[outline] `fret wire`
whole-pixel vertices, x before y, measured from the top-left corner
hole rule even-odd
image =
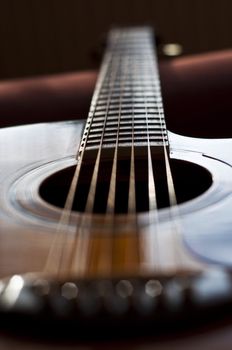
[[[167,135],[166,127],[163,112],[163,106],[160,91],[160,84],[157,67],[155,60],[151,36],[150,31],[144,31],[140,41],[135,40],[135,35],[133,39],[127,31],[118,32],[119,36],[112,34],[109,41],[108,52],[111,57],[108,63],[108,69],[99,89],[97,97],[91,104],[90,113],[92,120],[87,146],[99,137],[99,132],[105,121],[105,134],[103,138],[103,147],[106,140],[113,140],[117,132],[117,124],[119,109],[120,107],[120,127],[119,138],[122,139],[122,135],[126,134],[127,130],[134,127],[135,131],[135,142],[143,142],[141,135],[145,136],[144,126],[146,122],[145,116],[149,122],[149,136],[154,137],[163,133]],[[114,82],[112,82],[112,71],[114,71]],[[133,114],[134,125],[132,125],[132,116]],[[117,70],[115,74],[115,66],[117,66]],[[146,100],[146,108],[143,106]],[[116,45],[115,40],[119,40]],[[124,87],[122,92],[121,86]]]
[[[128,109],[135,108],[133,109],[143,108],[143,104],[141,102],[139,103],[123,103],[122,101],[122,105],[121,103],[123,109]],[[117,110],[118,108],[118,104],[114,105],[116,104],[112,105],[110,103],[109,108],[109,110]],[[153,102],[147,104],[148,108],[156,108],[157,106],[155,102],[151,103]],[[96,106],[95,111],[100,111],[105,110],[105,106]]]

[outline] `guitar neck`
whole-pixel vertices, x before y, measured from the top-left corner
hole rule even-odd
[[[159,147],[168,146],[168,142],[166,126],[164,116],[156,54],[153,43],[153,33],[150,28],[146,27],[141,28],[127,29],[115,29],[111,31],[108,37],[108,44],[93,97],[86,125],[81,144],[80,153],[83,149],[88,150],[102,148],[124,147],[139,146],[155,146]]]

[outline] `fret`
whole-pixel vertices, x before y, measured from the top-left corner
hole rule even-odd
[[[134,82],[141,83],[139,82],[143,83],[145,82],[148,83],[157,84],[159,83],[151,79],[150,70],[151,69],[145,69],[147,70],[138,67],[133,71],[132,66],[130,69],[130,73],[126,72],[125,72],[123,76],[121,76],[118,74],[115,76],[113,82],[108,76],[103,82],[103,84],[120,84],[122,81],[130,83],[136,83]],[[138,74],[138,69],[140,69],[140,71]]]
[[[166,131],[166,129],[164,128],[152,127],[147,131],[146,126],[145,128],[143,123],[143,126],[139,125],[135,127],[133,131],[135,134],[138,133],[147,133],[147,132],[155,134],[165,133]],[[113,127],[106,128],[103,136],[111,134],[117,135],[118,128],[115,126],[111,126]],[[131,127],[122,125],[119,129],[119,134],[120,133],[128,133],[132,134],[132,130]],[[97,128],[97,129],[90,133],[89,136],[90,138],[95,136],[96,135],[102,135],[102,130],[101,128]]]
[[[120,103],[120,101],[117,102],[119,103],[113,105],[110,103],[108,110],[109,111],[118,111],[119,105],[121,109],[126,110],[135,110],[144,108],[145,105],[147,109],[148,108],[152,108],[158,110],[157,103],[153,102],[148,102],[147,104],[145,100],[144,103],[131,103],[133,102],[127,103]],[[107,110],[105,105],[99,105],[101,106],[96,106],[96,108],[91,110],[92,111],[96,111],[94,115],[97,116],[98,114],[96,113],[101,112],[106,112]]]
[[[163,128],[159,127],[151,127],[147,132],[147,128],[145,127],[144,126],[144,122],[143,124],[135,126],[134,130],[134,133],[142,133],[146,132],[157,133],[162,133],[166,132],[166,130],[163,126]],[[104,135],[106,135],[110,133],[112,134],[113,132],[116,136],[118,130],[116,126],[112,125],[111,126],[105,129]],[[129,125],[122,125],[119,129],[119,133],[123,132],[128,133],[129,131],[132,135],[132,130],[130,126],[129,128]],[[102,130],[101,132],[99,127],[97,132],[96,130],[96,133],[90,133],[89,136],[90,137],[91,135],[102,134]]]
[[[115,96],[111,96],[110,99],[110,104],[118,104],[120,101],[124,103],[134,103],[132,104],[140,103],[145,101],[144,97],[138,96],[133,96],[132,94],[128,96],[120,96],[120,95],[113,97]],[[153,96],[150,96],[146,97],[146,101],[149,102],[158,102],[156,101],[162,102],[160,91],[157,91],[159,92],[153,94]],[[94,104],[107,104],[107,100],[108,101],[106,97],[103,97],[99,96],[98,101]]]
[[[159,123],[160,121],[160,117],[164,122],[164,117],[161,113],[156,115],[152,114],[137,114],[133,115],[134,122],[136,123],[140,120],[142,122],[144,122],[147,118],[150,122],[151,121]],[[105,115],[101,115],[103,116],[94,116],[94,118],[92,122],[92,126],[95,123],[103,122],[105,119]],[[119,114],[115,114],[117,115],[108,115],[107,117],[107,121],[114,121],[112,120],[118,121],[119,117]],[[120,118],[121,121],[130,121],[132,120],[132,116],[130,114],[128,115],[121,115]]]
[[[158,103],[146,103],[146,101],[145,100],[143,104],[137,104],[133,105],[133,103],[125,105],[126,104],[120,103],[115,106],[109,106],[108,111],[109,114],[119,110],[120,107],[120,110],[121,114],[124,113],[129,112],[127,113],[133,114],[133,110],[136,113],[140,112],[144,113],[143,111],[145,110],[150,111],[155,113],[161,109],[162,108],[162,104],[157,102]],[[100,109],[102,110],[96,111],[95,116],[100,115],[97,113],[102,113],[107,110],[102,108]]]
[[[157,119],[158,120],[149,120],[148,123],[149,128],[155,127],[161,129],[166,128],[164,119],[161,121]],[[111,121],[107,122],[106,127],[106,129],[111,128],[115,128],[117,131],[118,127],[118,119],[117,121],[115,120],[116,121]],[[146,120],[144,119],[140,119],[142,120],[134,121],[134,129],[141,126],[142,127],[144,127],[146,124]],[[91,134],[92,130],[99,128],[100,128],[103,126],[103,122],[97,122],[93,124],[89,134]],[[132,122],[127,120],[127,121],[120,123],[120,128],[127,127],[133,128],[132,127]]]
[[[144,98],[139,97],[135,98],[132,97],[126,98],[121,99],[120,97],[116,98],[111,98],[110,101],[110,105],[118,105],[119,103],[135,105],[139,103],[144,103]],[[158,97],[152,97],[146,98],[146,102],[149,103],[156,103],[157,101],[161,102],[162,100],[159,93],[159,95],[156,96]],[[107,103],[107,99],[104,98],[104,99],[99,98],[97,104],[96,102],[96,106],[100,106],[108,104]]]
[[[165,143],[168,142],[168,138],[166,134],[161,134],[163,133],[158,134],[154,134],[150,133],[149,134],[143,133],[138,134],[134,135],[133,138],[135,143],[138,144],[144,141],[149,139],[153,144],[156,142],[161,142]],[[113,135],[108,135],[104,137],[102,141],[103,145],[106,144],[112,143],[116,144],[117,136]],[[132,141],[132,135],[133,134],[130,133],[126,134],[120,134],[118,135],[118,139],[121,143],[126,142],[128,142],[128,140]],[[88,138],[87,143],[87,147],[92,145],[95,144],[100,144],[101,137],[99,136]]]
[[[120,113],[119,111],[115,109],[113,110],[109,110],[106,112],[102,111],[96,112],[93,114],[97,117],[100,116],[106,116],[106,114],[109,116],[117,116],[122,115],[120,116],[131,115],[129,116],[138,115],[145,115],[145,114],[157,116],[159,117],[159,115],[164,111],[160,111],[162,110],[158,108],[142,108],[126,109],[120,108]]]
[[[149,129],[149,131],[148,133],[146,129],[139,128],[141,129],[135,129],[134,131],[134,135],[136,138],[136,135],[148,135],[146,134],[153,135],[161,135],[163,134],[161,130],[157,130]],[[130,129],[122,129],[120,128],[119,132],[119,136],[124,135],[131,136],[132,132],[132,130]],[[114,132],[105,132],[104,134],[104,138],[105,138],[109,137],[114,136],[117,134]]]
[[[112,90],[120,92],[124,91],[128,91],[132,92],[134,91],[149,90],[153,91],[155,90],[159,90],[160,86],[155,83],[144,83],[142,82],[134,83],[123,81],[117,84],[113,83],[105,85],[104,83],[100,91],[100,92],[104,93],[109,91],[109,89],[114,89]]]
[[[148,135],[149,135],[149,140],[155,142],[161,142],[165,140],[166,142],[167,138],[165,137],[164,139],[162,135],[158,135],[144,134],[144,135],[141,134],[135,137],[134,136],[134,141],[137,143],[148,141]],[[132,135],[119,135],[119,142],[132,142]],[[116,137],[110,137],[108,138],[104,138],[103,143],[116,143]]]
[[[148,60],[140,62],[143,64],[149,63],[153,58],[153,50],[149,48],[144,48],[144,51],[140,48],[139,47],[135,49],[135,48],[130,50],[129,47],[125,50],[122,48],[116,46],[115,48],[111,48],[111,52],[113,55],[113,57],[110,63],[111,65],[115,64],[116,60],[120,60],[121,61],[124,57],[132,59],[136,61],[138,60],[141,61],[141,57],[147,57],[147,59]]]
[[[160,86],[159,82],[155,82],[147,79],[142,75],[142,77],[141,78],[137,77],[136,79],[131,79],[122,73],[122,75],[120,79],[114,80],[112,81],[111,79],[103,82],[102,86],[101,87],[101,91],[105,90],[109,88],[113,88],[122,89],[123,87],[132,88],[136,88],[143,86],[153,88],[160,88]]]
[[[105,78],[102,84],[102,86],[105,84],[110,84],[114,85],[121,84],[122,80],[125,82],[132,83],[142,84],[145,82],[147,83],[158,84],[158,82],[154,82],[154,79],[152,79],[150,74],[140,74],[142,73],[132,76],[130,73],[128,76],[128,74],[122,77],[117,78],[117,77],[115,78],[113,82],[112,81],[110,78]]]
[[[121,94],[122,93],[129,92],[133,94],[137,93],[138,91],[141,95],[141,91],[147,93],[147,92],[150,93],[150,92],[154,93],[154,91],[159,91],[159,88],[154,86],[123,86],[122,84],[122,87],[113,87],[112,90],[113,93],[117,93]],[[109,89],[103,88],[102,88],[100,92],[101,93],[108,93]]]
[[[158,124],[149,125],[149,131],[159,132],[164,133],[166,130],[165,126],[161,127],[160,124],[156,123]],[[120,131],[118,132],[128,132],[132,133],[132,130],[131,125],[125,125],[127,126],[122,125],[121,127],[120,125]],[[116,135],[118,128],[113,126],[107,126],[105,129],[105,134],[114,132]],[[93,129],[92,129],[90,133],[89,132],[89,137],[94,134],[98,134],[98,135],[102,134],[102,128],[98,127]],[[134,132],[138,131],[144,131],[144,122],[141,127],[141,125],[135,125],[134,130]],[[145,130],[146,132],[148,131],[146,130]]]
[[[131,146],[133,139],[135,146],[147,145],[149,141],[151,146],[161,146],[168,145],[168,139],[164,115],[160,86],[159,76],[152,41],[152,36],[150,30],[126,30],[119,31],[112,31],[109,38],[107,51],[102,68],[102,72],[96,87],[83,137],[83,142],[86,150],[100,147],[115,147],[118,138],[118,147],[124,147]]]
[[[126,67],[122,70],[117,72],[115,76],[114,74],[114,81],[111,80],[111,75],[108,76],[104,82],[106,83],[113,82],[122,82],[120,81],[125,80],[129,81],[131,79],[139,80],[141,79],[142,81],[147,80],[150,76],[151,78],[151,72],[155,74],[157,72],[153,70],[151,66],[150,67],[146,66],[146,67],[137,66],[133,68],[131,63],[130,66],[130,71],[129,73],[126,69]],[[132,75],[134,75],[134,78],[132,78]],[[122,75],[123,73],[123,77]]]
[[[164,141],[162,138],[157,138],[155,139],[149,139],[149,143],[153,148],[153,146],[157,147],[157,146],[161,147],[168,146],[168,141],[167,137]],[[91,150],[99,147],[100,145],[100,141],[90,141],[90,139],[87,143],[86,150]],[[148,140],[148,138],[139,138],[141,139],[134,140],[134,145],[135,147],[142,146],[147,146]],[[131,146],[132,140],[132,138],[128,138],[130,139],[120,140],[119,139],[118,146],[119,147],[127,147]],[[114,148],[115,146],[115,139],[111,139],[113,140],[104,141],[102,145],[103,148]]]
[[[136,41],[129,40],[125,40],[121,39],[119,43],[118,41],[114,46],[111,46],[110,50],[117,50],[121,48],[123,49],[130,50],[134,48],[135,49],[137,49],[141,47],[149,49],[151,49],[150,44],[149,46],[150,42],[149,41],[145,39]]]
[[[158,141],[167,140],[167,136],[162,134],[163,133],[156,133],[148,132],[150,133],[143,132],[145,133],[138,133],[134,135],[134,138],[135,142],[140,142],[148,139],[148,135],[151,141]],[[132,140],[132,134],[130,133],[121,133],[117,136],[119,137],[119,141],[125,141],[123,140],[129,141],[127,140]],[[116,138],[115,134],[106,134],[108,135],[104,135],[103,142],[116,142]],[[92,142],[100,142],[101,135],[90,135],[92,136],[88,138],[88,140],[87,145],[89,141]]]
[[[140,125],[144,126],[146,122],[146,121],[145,117],[144,119],[134,120],[134,127],[136,127],[136,125]],[[118,126],[118,119],[114,121],[111,120],[107,121],[106,127],[109,126]],[[120,125],[121,126],[128,125],[132,125],[132,121],[125,120],[121,120]],[[156,120],[149,120],[149,125],[155,124],[156,122],[156,125],[160,125],[160,121],[158,117]],[[99,127],[103,125],[103,121],[102,123],[98,122],[92,124],[92,127]],[[164,118],[162,119],[163,123],[165,124]]]
[[[124,55],[123,61],[115,56],[114,54],[114,61],[110,63],[108,76],[105,77],[108,78],[115,74],[112,74],[113,70],[113,69],[118,70],[115,73],[117,78],[122,71],[125,71],[125,69],[128,65],[129,62],[130,66],[130,71],[125,72],[128,77],[131,73],[137,73],[138,75],[142,75],[143,73],[148,75],[150,70],[158,72],[156,68],[154,68],[152,60],[147,57],[147,55],[133,58],[133,62],[131,57]],[[144,60],[147,60],[145,64]],[[140,71],[137,70],[140,69]]]
[[[141,95],[145,97],[156,97],[156,92],[160,90],[158,89],[153,89],[153,91],[148,91],[145,93],[141,92],[143,91],[136,92],[130,93],[132,92],[123,92],[120,94],[117,92],[112,92],[110,97],[117,98],[117,97],[123,99],[125,96],[125,98],[134,97],[141,97]],[[105,98],[109,97],[109,93],[105,93],[107,92],[103,93],[100,93],[100,97]]]

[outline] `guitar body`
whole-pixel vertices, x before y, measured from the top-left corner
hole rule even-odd
[[[191,138],[171,133],[166,127],[157,65],[151,28],[137,28],[114,29],[109,33],[108,44],[91,104],[87,121],[73,121],[20,126],[0,129],[0,314],[0,349],[7,349],[105,349],[174,349],[231,349],[232,280],[231,276],[232,260],[232,214],[232,139],[218,139],[214,140]]]
[[[41,197],[39,190],[42,182],[52,174],[75,163],[75,155],[83,131],[84,121],[64,122],[23,126],[3,129],[0,132],[0,147],[1,151],[0,166],[1,201],[0,206],[1,227],[0,234],[0,276],[4,277],[10,275],[42,270],[52,241],[56,232],[57,218],[60,214],[60,209],[48,203]],[[217,140],[195,139],[169,133],[170,145],[170,157],[186,162],[191,162],[207,170],[212,175],[212,184],[204,193],[180,206],[183,223],[183,230],[182,235],[183,245],[193,259],[201,263],[205,261],[220,264],[231,267],[230,249],[232,240],[230,232],[232,225],[231,207],[232,201],[230,191],[232,184],[232,155],[230,151],[232,144],[232,140]],[[203,348],[218,349],[229,349],[232,342],[231,323],[223,320],[190,332],[167,337],[158,337],[145,343],[141,342],[135,343],[128,341],[119,345],[124,349],[199,349]],[[5,335],[1,336],[0,345],[2,349],[38,349],[42,348],[52,349],[52,345],[40,344],[34,344],[32,340],[24,340]],[[118,344],[107,343],[95,345],[72,345],[75,349],[108,348],[118,348]],[[55,349],[70,348],[65,344],[55,346]]]

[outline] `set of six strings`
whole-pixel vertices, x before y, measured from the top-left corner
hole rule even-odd
[[[75,195],[79,177],[86,143],[93,118],[92,116],[87,124],[85,141],[81,153],[78,149],[77,164],[62,214],[57,229],[57,234],[50,249],[44,271],[52,273],[57,272],[58,274],[63,270],[83,276],[88,265],[90,248],[91,220],[86,220],[84,215],[80,216],[75,229],[75,239],[70,251],[67,247],[68,238],[67,236],[70,229],[70,219]],[[148,162],[148,184],[149,206],[149,213],[155,213],[155,220],[156,226],[154,231],[142,236],[139,233],[136,216],[135,164],[134,143],[134,120],[133,85],[131,94],[132,104],[132,112],[131,121],[132,123],[130,169],[128,201],[128,214],[132,214],[133,220],[129,222],[134,232],[143,243],[138,249],[138,253],[144,256],[148,261],[144,264],[149,266],[153,269],[160,269],[158,250],[153,248],[158,246],[158,239],[159,223],[155,181],[152,161],[151,146],[149,130],[149,122],[147,110],[147,98],[141,87],[141,95],[144,99],[144,103],[146,120],[147,140]],[[109,108],[118,70],[123,69],[120,65],[120,60],[123,60],[123,64],[124,70],[132,64],[126,50],[123,56],[116,59],[112,58],[113,52],[108,51],[105,56],[104,62],[99,79],[97,83],[92,102],[96,108],[96,103],[102,84],[107,76],[108,71],[111,67],[111,84],[109,89],[100,143],[97,154],[85,207],[85,214],[89,214],[91,219],[93,211],[98,177],[103,143]],[[118,123],[109,188],[106,209],[105,221],[110,232],[110,240],[103,239],[104,244],[99,265],[101,273],[109,274],[111,269],[111,263],[113,251],[113,243],[115,227],[115,204],[116,182],[117,167],[120,127],[122,99],[125,80],[121,79],[120,84],[120,91],[118,115]],[[157,105],[163,145],[167,179],[168,192],[171,207],[176,204],[176,199],[173,181],[166,146],[165,132],[163,128],[162,113],[162,108],[159,103],[161,97],[158,89]],[[121,41],[126,33],[122,31],[114,35],[114,46],[117,47],[117,43]],[[157,74],[157,69],[154,63],[151,69],[151,74]],[[131,73],[138,68],[133,61],[133,69],[131,69]],[[154,217],[149,217],[154,223]],[[114,64],[112,69],[110,62]],[[178,229],[174,229],[178,234]]]

